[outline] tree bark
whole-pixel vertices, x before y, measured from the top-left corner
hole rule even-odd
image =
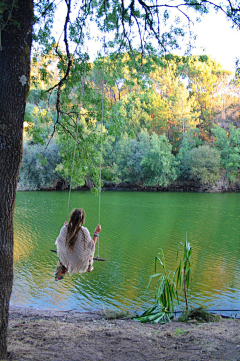
[[[0,359],[5,358],[7,350],[7,333],[9,302],[11,294],[13,281],[13,217],[17,183],[19,174],[22,152],[22,141],[23,125],[26,101],[29,88],[30,66],[30,55],[32,39],[33,11],[33,4],[32,0],[18,0],[16,5],[12,8],[13,4],[13,0],[7,0],[6,2],[9,7],[2,15],[1,35],[2,45],[0,52]]]

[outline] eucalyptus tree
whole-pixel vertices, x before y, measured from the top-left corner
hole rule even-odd
[[[239,181],[240,167],[240,128],[236,128],[232,125],[230,126],[228,131],[219,127],[215,125],[215,126],[212,130],[216,138],[215,144],[217,148],[221,153],[221,164],[226,173],[226,177],[233,183]]]
[[[228,71],[223,69],[221,65],[216,61],[207,56],[191,56],[189,59],[187,69],[188,85],[188,89],[191,97],[193,97],[195,102],[193,109],[197,112],[199,112],[199,122],[200,120],[199,128],[201,131],[203,139],[209,139],[210,130],[213,125],[215,117],[217,113],[216,106],[214,108],[214,105],[218,99],[219,93],[223,90],[219,87],[225,77],[226,80],[232,74]]]
[[[211,6],[224,12],[233,22],[238,27],[240,23],[240,12],[239,1],[226,1],[221,5],[209,1],[187,0],[172,4],[165,4],[157,0],[146,1],[142,0],[121,1],[115,0],[65,0],[61,13],[65,11],[65,19],[63,23],[63,40],[65,51],[63,52],[53,34],[55,14],[61,4],[54,0],[0,0],[0,103],[1,107],[0,118],[0,273],[0,358],[5,358],[7,347],[6,337],[8,320],[9,301],[11,294],[13,278],[13,217],[17,183],[22,155],[22,143],[23,125],[26,101],[29,89],[31,50],[37,49],[43,53],[48,53],[54,46],[57,57],[58,78],[48,93],[56,91],[56,118],[53,125],[53,134],[62,127],[69,135],[74,134],[79,112],[78,104],[73,104],[72,108],[64,109],[64,102],[66,95],[63,91],[73,75],[73,55],[77,55],[85,62],[86,56],[83,46],[88,40],[91,22],[95,23],[100,32],[107,34],[105,44],[109,51],[132,51],[134,46],[143,53],[165,53],[179,45],[178,38],[184,35],[184,26],[191,25],[192,8],[202,15],[207,12]],[[32,49],[32,37],[36,44]],[[68,118],[73,121],[67,126]]]
[[[158,134],[166,133],[168,138],[173,146],[173,152],[177,154],[181,134],[197,127],[201,130],[201,137],[209,139],[211,135],[211,125],[223,110],[222,97],[228,93],[232,94],[236,88],[232,83],[230,93],[230,72],[223,69],[221,65],[207,56],[178,56],[170,55],[159,57],[150,55],[144,58],[140,53],[135,52],[135,60],[141,60],[143,65],[140,69],[137,62],[132,60],[128,52],[119,57],[120,65],[117,64],[113,56],[105,59],[105,88],[111,103],[110,110],[108,115],[109,123],[108,129],[119,133],[138,134],[142,128],[146,128],[150,133],[154,131]],[[96,61],[97,68],[92,69],[94,73],[98,72],[99,61],[102,65],[102,59]],[[237,108],[233,107],[235,112]]]

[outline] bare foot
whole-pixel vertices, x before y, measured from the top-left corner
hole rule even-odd
[[[90,264],[87,270],[88,272],[92,272],[94,269],[95,268],[91,265]]]

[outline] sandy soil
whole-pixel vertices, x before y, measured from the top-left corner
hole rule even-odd
[[[162,325],[141,324],[130,319],[106,319],[105,314],[93,313],[85,313],[35,310],[14,307],[10,309],[10,313],[8,337],[8,359],[15,360],[58,360],[71,361],[75,360],[88,361],[99,360],[110,361],[117,361],[192,360],[240,360],[240,320],[223,319],[222,321],[214,323],[186,323],[174,322]]]

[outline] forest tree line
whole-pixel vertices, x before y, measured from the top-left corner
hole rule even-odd
[[[234,76],[216,61],[207,56],[195,56],[183,57],[171,55],[163,57],[150,57],[144,58],[138,53],[99,57],[93,64],[86,59],[73,59],[74,71],[62,91],[61,98],[62,110],[60,116],[56,109],[56,88],[49,91],[61,72],[61,63],[55,66],[55,58],[53,54],[45,57],[35,54],[32,63],[32,84],[28,99],[25,120],[24,147],[22,164],[18,186],[19,190],[67,188],[70,180],[75,141],[77,148],[73,177],[74,185],[79,186],[98,184],[99,175],[101,119],[103,122],[102,175],[103,183],[141,188],[148,187],[168,187],[173,184],[193,183],[196,188],[206,187],[225,190],[230,188],[239,187],[240,181],[240,75],[237,70]],[[61,115],[61,124],[57,121]]]

